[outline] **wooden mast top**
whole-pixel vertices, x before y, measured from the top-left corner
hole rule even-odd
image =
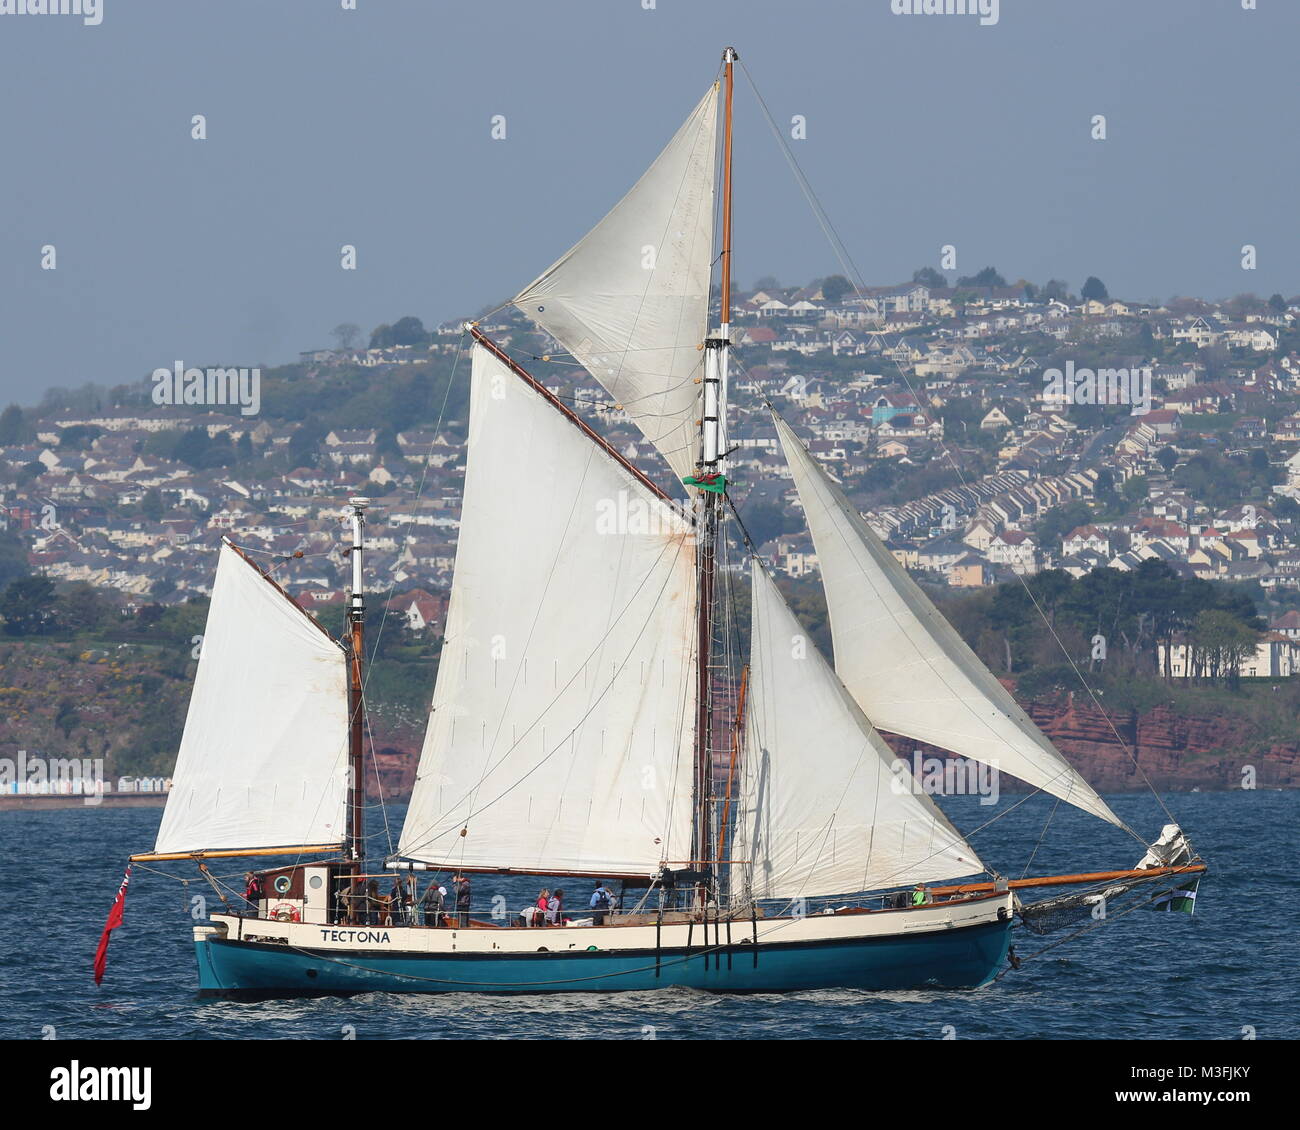
[[[733,65],[738,56],[733,47],[726,47],[723,54],[724,70],[724,125],[722,187],[722,232],[720,262],[721,267],[720,290],[720,320],[723,327],[729,326],[731,318],[732,205],[732,168],[733,146],[732,119],[734,82]]]

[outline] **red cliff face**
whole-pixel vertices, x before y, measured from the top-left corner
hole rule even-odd
[[[1027,708],[1031,718],[1100,793],[1145,789],[1144,774],[1156,790],[1216,789],[1241,788],[1251,766],[1257,787],[1300,787],[1300,744],[1261,744],[1247,719],[1235,716],[1179,714],[1165,706],[1140,714],[1126,711],[1109,718],[1090,703],[1080,704],[1072,694],[1060,703],[1031,703]],[[896,753],[909,756],[919,748],[925,756],[945,756],[943,751],[893,735],[884,735]]]
[[[1295,744],[1261,744],[1249,720],[1240,716],[1178,713],[1166,706],[1143,713],[1123,712],[1110,719],[1090,703],[1082,704],[1072,695],[1062,704],[1030,704],[1029,715],[1096,789],[1104,792],[1144,788],[1143,772],[1155,788],[1241,788],[1251,766],[1255,784],[1261,786],[1300,787],[1300,747]]]
[[[396,748],[389,746],[377,750],[374,754],[374,764],[385,799],[407,799],[412,791],[419,754],[418,749],[406,748]],[[372,779],[367,782],[367,791],[375,800],[376,782]]]
[[[1242,787],[1247,767],[1252,767],[1256,787],[1300,787],[1300,745],[1275,743],[1262,748],[1247,719],[1237,716],[1179,714],[1164,706],[1142,714],[1119,712],[1110,720],[1089,702],[1081,704],[1071,694],[1061,703],[1031,703],[1027,709],[1033,720],[1098,792],[1138,791],[1147,787],[1134,759],[1156,790],[1222,789]],[[418,737],[376,727],[377,761],[385,798],[408,798],[413,784],[419,752]],[[945,758],[945,751],[892,734],[883,735],[897,755],[910,758],[917,749],[926,757]],[[1017,791],[1014,782],[1005,783],[1005,791]],[[373,779],[367,789],[375,792]]]

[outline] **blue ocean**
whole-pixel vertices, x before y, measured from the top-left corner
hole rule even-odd
[[[193,896],[214,897],[191,863],[134,868],[122,926],[113,936],[104,983],[96,988],[91,974],[94,950],[129,854],[151,849],[162,809],[78,808],[47,812],[0,812],[7,909],[0,960],[4,999],[0,1035],[8,1038],[137,1039],[917,1039],[1268,1040],[1300,1037],[1295,951],[1300,915],[1296,864],[1300,793],[1277,791],[1171,794],[1164,798],[1211,867],[1192,916],[1141,909],[1113,918],[1057,946],[1076,926],[1042,937],[1018,929],[1013,940],[1024,967],[979,990],[872,993],[839,990],[738,997],[679,990],[626,993],[499,997],[374,994],[352,997],[246,1003],[198,998],[191,936]],[[976,797],[947,797],[942,805],[989,865],[1011,877],[1044,874],[1132,867],[1143,852],[1130,836],[1064,806],[1054,809],[1052,797],[1005,797],[995,806],[981,806]],[[544,879],[481,876],[475,880],[475,909],[503,893],[511,910],[526,904]],[[1166,819],[1153,797],[1134,794],[1106,798],[1127,823],[1154,840]],[[372,813],[372,849],[377,856],[388,847],[385,828],[399,829],[403,811],[389,808],[386,821]],[[212,868],[236,887],[246,861],[224,859]],[[573,884],[565,904],[579,910],[589,894],[586,884]]]

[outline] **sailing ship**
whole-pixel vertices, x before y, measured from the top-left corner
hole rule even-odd
[[[171,791],[154,847],[133,861],[197,861],[279,855],[250,911],[227,907],[193,929],[201,992],[224,994],[615,991],[680,986],[724,992],[983,986],[1007,967],[1013,927],[1085,914],[1099,899],[1152,890],[1184,901],[1205,868],[1176,824],[1168,826],[1136,869],[1009,880],[989,869],[928,794],[901,774],[880,729],[992,766],[1111,825],[1125,825],[1038,728],[951,627],[779,414],[772,418],[820,560],[835,663],[814,647],[757,553],[748,557],[748,633],[741,633],[743,570],[730,567],[730,530],[744,530],[727,484],[731,334],[733,49],[727,48],[718,77],[641,179],[585,237],[513,299],[513,304],[605,389],[673,472],[672,491],[630,462],[475,322],[465,326],[472,353],[467,465],[453,584],[433,699],[413,792],[396,849],[381,861],[368,851],[365,828],[364,497],[349,501],[351,579],[345,633],[335,640],[232,540],[221,545],[204,642]],[[469,909],[421,923],[398,903],[379,918],[363,886],[381,876],[418,897],[420,879],[478,874],[600,880],[620,889],[609,911],[536,929],[512,915]],[[1055,884],[1074,888],[1035,909],[1020,892]],[[720,272],[716,322],[709,296],[715,261]]]

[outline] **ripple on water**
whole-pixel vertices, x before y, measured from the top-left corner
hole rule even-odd
[[[40,907],[39,929],[6,923],[6,945],[0,954],[5,993],[0,1035],[32,1037],[51,1025],[60,1037],[137,1038],[500,1039],[1023,1038],[1237,1039],[1247,1025],[1264,1038],[1297,1038],[1300,1028],[1293,950],[1300,909],[1292,852],[1278,845],[1300,825],[1300,794],[1290,792],[1180,795],[1167,798],[1212,866],[1194,918],[1137,911],[1028,961],[1022,970],[980,990],[867,993],[843,989],[728,998],[679,988],[649,992],[502,997],[368,994],[359,997],[241,1003],[196,997],[188,899],[207,890],[139,871],[133,877],[124,926],[113,938],[106,983],[97,990],[89,976],[93,952],[127,854],[152,843],[158,810],[67,810],[55,813],[0,813],[0,844],[17,897],[8,906]],[[1076,813],[1059,811],[1035,861],[1035,873],[1127,865],[1136,856],[1129,837]],[[1037,797],[994,824],[974,842],[990,865],[1017,876],[1051,806]],[[1128,824],[1155,833],[1165,818],[1148,797],[1108,798]],[[959,827],[973,828],[988,818],[988,810],[954,797],[944,803]],[[1028,956],[1058,938],[1017,935],[1018,953]],[[500,880],[508,899],[526,898],[535,880]]]

